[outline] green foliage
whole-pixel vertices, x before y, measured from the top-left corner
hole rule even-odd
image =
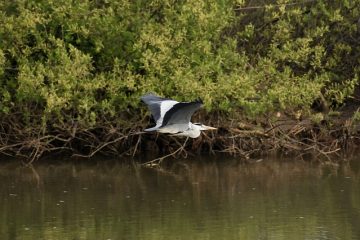
[[[73,119],[92,125],[102,118],[109,116],[124,120],[127,109],[139,107],[139,97],[146,92],[153,92],[180,100],[203,99],[207,110],[221,110],[230,112],[242,107],[248,115],[259,114],[279,109],[300,108],[309,109],[311,105],[322,93],[328,101],[340,104],[352,94],[358,82],[360,51],[358,17],[360,13],[360,5],[355,1],[340,0],[332,1],[312,1],[296,4],[289,0],[269,1],[250,1],[261,8],[247,8],[249,1],[223,0],[193,1],[158,0],[98,1],[69,1],[20,0],[16,1],[1,1],[0,6],[0,82],[0,115],[22,111],[24,120],[29,121],[33,112],[40,114],[44,122],[60,122]]]

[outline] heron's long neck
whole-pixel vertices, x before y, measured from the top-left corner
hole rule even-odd
[[[189,131],[188,129],[189,137],[194,138],[195,138],[199,137],[201,133],[200,128],[200,126],[193,124],[190,121],[189,125],[190,129]]]

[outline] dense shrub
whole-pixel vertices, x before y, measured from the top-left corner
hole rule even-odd
[[[102,0],[72,1],[19,0],[0,2],[0,115],[20,114],[24,123],[32,124],[36,119],[43,126],[50,123],[67,121],[73,119],[92,125],[105,118],[117,117],[118,121],[124,118],[123,113],[139,107],[139,96],[149,91],[180,100],[202,98],[208,110],[235,111],[240,108],[250,115],[265,113],[277,109],[309,109],[313,101],[324,95],[326,100],[340,104],[351,95],[358,80],[360,54],[360,5],[358,1],[341,0],[331,1],[305,1],[301,3],[285,0],[270,1],[212,0],[203,1],[147,0],[110,1]],[[33,118],[34,114],[40,118]]]

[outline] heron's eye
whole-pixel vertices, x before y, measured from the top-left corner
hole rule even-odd
[[[201,126],[203,124],[199,123],[194,123],[194,125]]]

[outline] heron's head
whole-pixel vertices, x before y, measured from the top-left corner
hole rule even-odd
[[[216,130],[217,128],[212,127],[204,125],[205,124],[198,123],[194,123],[195,126],[200,130]]]

